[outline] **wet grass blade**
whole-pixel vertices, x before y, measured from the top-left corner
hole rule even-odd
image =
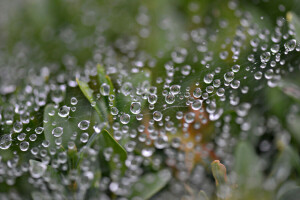
[[[122,162],[121,172],[124,173],[126,169],[125,162],[127,158],[127,153],[125,149],[118,143],[108,131],[104,129],[101,133],[104,145],[105,145],[105,148],[107,148],[111,147],[113,150],[113,155],[118,155],[120,159],[121,164]],[[112,160],[110,163],[110,167],[112,170],[116,169],[116,165]]]
[[[145,199],[145,200],[150,198],[161,190],[167,185],[171,178],[171,173],[167,170],[163,170],[156,173],[150,173],[146,174],[140,178],[140,179],[137,183],[136,182],[132,188],[132,194],[130,195],[130,199],[133,199],[134,197],[138,197],[141,199]]]
[[[299,42],[300,40],[300,20],[299,16],[298,16],[293,12],[288,12],[287,14],[287,18],[288,22],[292,24],[294,26],[295,30],[295,37]]]
[[[102,122],[103,121],[107,121],[107,111],[105,103],[102,100],[98,101],[94,98],[93,91],[88,85],[86,82],[81,81],[78,79],[76,79],[77,82],[81,91],[91,104],[95,104],[94,108],[98,114]]]

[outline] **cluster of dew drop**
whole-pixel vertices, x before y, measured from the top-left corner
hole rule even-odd
[[[257,99],[256,94],[266,86],[275,87],[280,83],[282,76],[295,70],[293,66],[286,66],[286,59],[296,51],[300,51],[299,43],[293,38],[295,34],[294,28],[282,18],[276,19],[275,31],[256,25],[250,12],[239,10],[235,2],[230,2],[227,8],[233,12],[238,23],[231,38],[222,38],[222,31],[232,28],[230,22],[225,19],[201,18],[197,13],[198,7],[196,3],[191,3],[189,7],[194,14],[191,19],[195,28],[184,33],[179,38],[181,45],[173,47],[171,53],[160,52],[154,56],[138,49],[139,42],[151,35],[150,17],[145,7],[141,8],[136,19],[140,29],[136,36],[127,39],[119,38],[114,48],[105,43],[105,37],[101,31],[95,33],[97,38],[92,61],[87,61],[85,69],[72,74],[63,72],[49,81],[31,82],[15,97],[11,97],[8,104],[1,106],[0,120],[1,124],[0,147],[0,182],[11,186],[18,184],[19,178],[28,175],[27,181],[38,191],[52,199],[63,199],[66,192],[75,191],[78,199],[84,199],[89,187],[96,187],[100,199],[110,199],[108,195],[112,193],[123,199],[129,199],[134,186],[138,190],[142,190],[145,186],[135,184],[148,168],[156,171],[167,169],[165,177],[175,174],[164,194],[166,199],[180,194],[184,190],[182,182],[188,182],[209,192],[213,190],[213,182],[206,176],[204,166],[196,162],[200,160],[211,161],[215,158],[222,159],[228,168],[232,167],[233,159],[231,153],[237,139],[232,134],[233,128],[241,138],[246,138],[252,128],[248,116]],[[89,141],[94,133],[101,134],[102,129],[107,129],[117,142],[123,146],[127,153],[127,158],[123,164],[119,155],[115,153],[113,147],[104,147],[100,145],[88,146]],[[89,83],[96,98],[95,102],[89,102],[80,92],[74,77]],[[96,84],[97,72],[95,65],[99,62],[104,64],[107,75],[113,80],[114,89],[107,83]],[[111,119],[105,122],[95,118],[94,109],[102,99],[108,101],[106,117]],[[85,152],[78,170],[70,165],[70,151]],[[98,174],[102,164],[100,158],[116,166],[114,170],[103,172],[101,179]],[[39,80],[45,80],[51,71],[51,67],[44,67],[37,76]],[[202,20],[209,27],[211,20],[215,20],[219,23],[217,29],[205,28],[199,25]],[[264,123],[257,127],[257,134],[264,134]],[[43,114],[45,106],[53,103],[53,109]],[[159,61],[163,56],[169,58],[163,65]],[[161,29],[168,31],[167,19]],[[277,119],[265,119],[270,124],[274,124]],[[51,133],[50,137],[44,137],[47,128]],[[62,171],[61,175],[48,169],[50,165],[52,170]],[[125,165],[127,170],[122,174],[121,169]],[[143,78],[135,79],[140,73]],[[216,42],[217,47],[209,45]],[[157,75],[156,71],[166,73]],[[76,89],[77,93],[68,92]],[[232,110],[236,115],[230,115]],[[68,62],[72,64],[72,57]],[[63,176],[58,179],[54,176]]]

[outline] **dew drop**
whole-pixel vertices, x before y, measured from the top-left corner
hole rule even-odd
[[[104,96],[108,96],[110,92],[110,85],[106,84],[108,83],[103,83],[100,88],[100,93]]]
[[[294,39],[292,39],[288,41],[284,44],[285,49],[288,51],[293,51],[295,49],[296,45],[296,40]]]
[[[234,79],[234,73],[231,71],[226,73],[225,72],[224,77],[225,81],[230,82]]]
[[[122,124],[128,124],[130,120],[130,115],[129,114],[125,114],[125,113],[121,115],[120,120]]]
[[[7,149],[11,146],[12,142],[12,139],[10,134],[3,134],[5,135],[1,135],[0,138],[0,149],[4,149],[3,150]]]
[[[53,136],[56,137],[60,137],[63,133],[63,128],[61,127],[57,127],[53,129],[52,132]]]
[[[175,95],[179,94],[181,86],[179,85],[172,85],[170,88],[170,93],[174,95]]]
[[[200,98],[202,94],[202,90],[200,88],[196,88],[193,93],[193,96],[196,98]]]
[[[160,121],[162,119],[163,115],[160,111],[154,111],[153,114],[153,119],[156,121]]]
[[[80,140],[82,143],[86,143],[87,142],[89,138],[89,134],[85,132],[86,133],[82,133],[80,139]]]
[[[167,104],[173,104],[175,101],[175,96],[171,93],[169,93],[169,94],[165,96],[165,100]]]
[[[194,100],[191,107],[192,107],[193,110],[200,110],[200,109],[202,105],[202,101],[198,99],[196,100]]]
[[[260,57],[262,63],[266,63],[270,60],[271,56],[270,52],[265,52],[261,54]]]
[[[71,105],[77,105],[78,101],[76,97],[72,97],[71,100]]]
[[[65,106],[62,106],[59,110],[58,114],[60,117],[64,117],[64,118],[68,116],[70,111],[70,107],[63,105]]]
[[[78,128],[81,130],[87,130],[89,128],[90,122],[91,121],[86,120],[82,120],[82,121],[78,123]]]
[[[29,147],[29,142],[25,141],[24,141],[20,143],[20,150],[23,151],[27,151]]]
[[[130,107],[130,111],[134,114],[139,114],[141,111],[141,103],[139,102],[132,102]]]
[[[44,163],[32,160],[31,160],[29,169],[30,173],[33,178],[39,178],[43,176],[47,168],[47,167]]]

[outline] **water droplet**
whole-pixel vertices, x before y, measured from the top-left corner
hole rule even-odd
[[[181,69],[181,71],[182,75],[187,76],[190,74],[191,70],[191,66],[189,65],[184,65]]]
[[[235,89],[239,88],[240,84],[240,81],[239,80],[235,80],[231,82],[231,86],[234,90]]]
[[[27,151],[29,147],[29,143],[26,141],[24,141],[20,143],[20,150],[23,151]]]
[[[148,96],[148,102],[151,104],[155,104],[157,101],[157,95],[153,94],[152,94]]]
[[[202,90],[199,88],[195,88],[194,93],[193,91],[193,96],[196,98],[200,98],[202,94]]]
[[[110,85],[109,85],[105,83],[103,83],[100,88],[100,93],[104,96],[108,96],[110,92]]]
[[[4,149],[3,150],[7,149],[11,146],[12,142],[12,139],[10,134],[3,134],[5,135],[1,135],[0,138],[0,149]]]
[[[145,157],[149,157],[152,156],[152,155],[154,151],[154,149],[150,147],[146,147],[148,148],[143,148],[141,153],[143,153],[141,154]]]
[[[211,73],[207,74],[206,74],[204,78],[204,82],[207,84],[209,84],[213,81],[214,75]]]
[[[171,56],[174,62],[177,63],[183,63],[187,55],[187,50],[184,48],[177,48],[176,50],[171,53]]]
[[[288,41],[284,44],[285,49],[288,51],[293,51],[295,49],[296,45],[297,44],[295,39],[292,39]]]
[[[130,115],[129,114],[125,114],[125,113],[121,115],[120,120],[122,124],[128,124],[130,120]]]
[[[68,116],[70,111],[70,107],[63,105],[65,106],[62,106],[59,110],[58,115],[61,117],[67,117]]]
[[[262,72],[261,71],[257,71],[254,75],[254,77],[256,80],[260,80],[262,77]]]
[[[128,82],[126,82],[122,85],[121,90],[122,94],[125,94],[123,95],[127,96],[132,92],[133,88],[132,83]]]
[[[139,102],[134,102],[131,104],[130,111],[134,114],[139,114],[141,111],[141,103]]]
[[[112,107],[111,110],[111,114],[114,115],[118,115],[119,112],[117,108],[116,107]]]
[[[82,143],[86,143],[87,142],[89,138],[89,134],[85,132],[86,133],[82,133],[80,139],[80,140]]]
[[[42,127],[37,127],[35,130],[36,135],[37,134],[41,134],[44,130],[44,128]]]
[[[39,178],[43,176],[47,168],[47,167],[44,163],[33,160],[30,160],[30,165],[29,169],[30,173],[33,178]]]
[[[192,106],[191,106],[193,110],[199,110],[200,109],[202,105],[202,101],[198,99],[197,99],[193,101]]]
[[[225,81],[230,82],[234,79],[234,73],[231,71],[226,73],[225,72],[224,77]]]
[[[262,63],[266,63],[270,60],[271,56],[270,52],[265,52],[261,54],[260,57]]]
[[[184,117],[185,122],[188,123],[192,123],[194,121],[195,117],[195,113],[191,112],[188,112]]]
[[[53,129],[52,132],[53,136],[56,137],[60,137],[63,133],[63,128],[61,127],[57,127]]]
[[[179,94],[181,86],[179,85],[172,85],[170,88],[170,94],[171,92],[174,96],[175,95]]]
[[[166,103],[171,104],[173,104],[175,101],[175,96],[171,93],[169,93],[169,94],[165,96],[165,99]]]
[[[78,101],[76,97],[72,97],[71,100],[71,105],[75,105],[79,102]]]
[[[162,119],[163,115],[160,111],[154,111],[153,114],[153,119],[156,121],[160,121]]]
[[[87,130],[89,128],[90,122],[91,121],[86,120],[82,120],[82,121],[78,123],[78,128],[82,130]]]
[[[23,124],[20,122],[15,122],[13,126],[13,128],[14,132],[19,133],[21,132],[23,128]]]
[[[237,65],[237,64],[233,66],[232,69],[233,72],[236,73],[240,70],[240,65]]]

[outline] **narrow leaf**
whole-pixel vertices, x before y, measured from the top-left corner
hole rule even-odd
[[[299,41],[300,41],[300,20],[299,16],[298,16],[293,12],[288,12],[287,14],[287,18],[288,22],[292,24],[294,26],[296,35],[295,34],[295,38]]]
[[[76,80],[78,84],[80,89],[84,95],[88,100],[90,103],[94,105],[94,108],[98,114],[102,122],[103,121],[107,121],[107,111],[105,103],[101,100],[99,101],[94,98],[93,91],[88,85],[86,82],[81,81],[78,79],[76,79]]]
[[[122,173],[124,173],[126,169],[125,162],[127,158],[127,153],[123,147],[118,143],[108,131],[104,129],[102,132],[102,135],[104,140],[105,148],[111,147],[113,150],[113,155],[116,155],[116,153],[119,157],[122,165],[121,169]],[[112,169],[115,169],[116,167],[114,162],[112,160],[110,163]]]
[[[198,193],[197,200],[209,200],[209,199],[206,193],[202,190]]]
[[[163,170],[157,173],[149,173],[141,177],[139,181],[133,185],[132,190],[132,194],[130,195],[130,199],[133,199],[134,197],[138,197],[145,200],[150,198],[157,193],[167,185],[171,178],[171,173],[167,170]]]

